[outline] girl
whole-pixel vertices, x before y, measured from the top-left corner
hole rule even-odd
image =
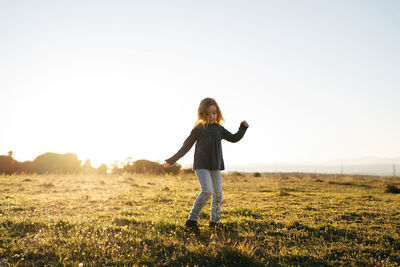
[[[200,103],[198,110],[198,118],[195,126],[179,151],[173,156],[165,161],[164,166],[169,167],[186,154],[196,141],[193,168],[201,187],[201,192],[196,199],[185,225],[186,229],[195,233],[200,233],[197,222],[200,212],[212,194],[211,212],[209,228],[224,228],[220,221],[220,211],[222,199],[222,180],[220,171],[225,169],[222,153],[221,139],[224,139],[230,142],[237,142],[242,139],[248,127],[246,120],[242,122],[237,133],[233,134],[220,125],[224,120],[220,109],[216,101],[211,98],[205,98]]]

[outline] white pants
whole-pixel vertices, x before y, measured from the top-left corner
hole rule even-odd
[[[212,194],[211,212],[210,219],[211,222],[218,222],[220,219],[221,208],[222,198],[222,179],[220,170],[195,169],[196,176],[200,184],[201,188],[201,192],[197,197],[194,203],[191,211],[189,215],[189,220],[197,221],[201,212],[201,211],[209,199]]]

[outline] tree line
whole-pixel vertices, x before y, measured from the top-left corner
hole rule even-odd
[[[62,154],[49,152],[39,155],[32,161],[27,161],[21,162],[14,159],[12,150],[6,155],[0,155],[0,174],[4,174],[8,175],[25,173],[26,174],[44,174],[49,173],[66,174],[89,173],[106,174],[110,172],[114,174],[131,173],[154,174],[160,175],[163,174],[170,174],[177,175],[181,170],[181,165],[177,164],[174,165],[169,168],[166,168],[160,163],[147,160],[136,160],[138,161],[126,160],[124,163],[120,164],[116,161],[110,168],[106,164],[102,164],[97,168],[93,168],[89,159],[82,164],[75,153],[68,153]]]

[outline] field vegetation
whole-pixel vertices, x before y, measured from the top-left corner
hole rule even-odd
[[[400,188],[400,180],[390,178],[297,174],[260,174],[254,175],[224,174],[223,179],[223,191],[222,220],[231,230],[220,232],[208,229],[209,205],[205,207],[199,221],[201,234],[197,236],[185,232],[183,225],[200,188],[194,174],[186,173],[178,176],[133,174],[109,175],[88,174],[66,175],[0,175],[0,266],[28,265],[89,266],[113,265],[156,266],[221,266],[314,265],[335,266],[339,265],[384,266],[398,266],[400,262],[400,195],[387,187]]]

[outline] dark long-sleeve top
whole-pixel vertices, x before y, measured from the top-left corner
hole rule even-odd
[[[172,165],[189,151],[195,142],[196,142],[194,157],[193,170],[199,169],[218,170],[223,170],[225,169],[222,152],[221,140],[223,139],[235,143],[242,139],[248,127],[241,124],[237,133],[233,134],[231,133],[222,126],[218,124],[211,124],[204,127],[204,129],[200,126],[194,127],[190,134],[184,142],[182,146],[177,153],[165,161],[169,164]]]

